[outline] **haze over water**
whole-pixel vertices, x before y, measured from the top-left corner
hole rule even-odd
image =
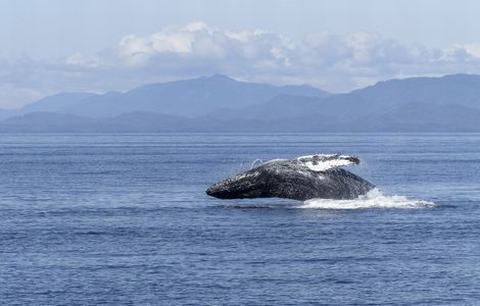
[[[88,304],[239,305],[305,305],[309,304],[362,305],[406,304],[411,305],[472,305],[480,302],[479,238],[480,234],[480,177],[480,134],[211,134],[83,135],[58,134],[54,135],[2,135],[0,146],[0,216],[0,300],[6,304],[69,305]],[[257,159],[290,158],[307,154],[337,152],[359,155],[362,165],[348,169],[376,184],[381,191],[363,202],[329,202],[325,205],[274,199],[222,201],[207,197],[204,191],[211,184],[251,165]]]

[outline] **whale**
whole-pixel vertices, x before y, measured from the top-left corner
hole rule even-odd
[[[316,154],[303,156],[293,159],[276,159],[264,162],[253,168],[225,179],[210,186],[206,191],[207,195],[220,199],[282,198],[304,201],[312,198],[332,199],[355,199],[373,189],[375,185],[355,174],[342,168],[344,167],[359,164],[361,160],[355,156],[336,154]]]

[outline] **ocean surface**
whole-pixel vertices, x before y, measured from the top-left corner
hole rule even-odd
[[[172,134],[138,135],[0,135],[0,305],[480,305],[480,134]],[[361,199],[350,201],[316,200],[304,202],[275,199],[223,201],[207,197],[205,190],[210,184],[249,167],[256,159],[291,158],[307,154],[337,152],[358,155],[364,162],[348,169],[376,184],[378,188]]]

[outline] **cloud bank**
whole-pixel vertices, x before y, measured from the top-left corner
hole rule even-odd
[[[147,36],[127,35],[119,40],[118,44],[94,54],[75,53],[63,59],[35,60],[24,58],[12,62],[0,61],[0,107],[17,107],[40,97],[60,91],[92,91],[125,90],[145,83],[185,78],[218,73],[226,74],[239,79],[283,84],[287,83],[300,84],[307,83],[334,92],[342,92],[369,85],[381,80],[413,76],[436,75],[455,73],[480,73],[480,43],[458,44],[442,49],[429,48],[421,45],[409,45],[371,33],[359,32],[346,35],[334,35],[327,33],[313,33],[301,39],[297,39],[258,29],[242,29],[232,30],[213,27],[201,22],[193,22],[182,26],[169,26]]]

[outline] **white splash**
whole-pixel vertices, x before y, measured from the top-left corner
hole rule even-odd
[[[325,171],[329,169],[336,168],[344,166],[352,165],[360,161],[356,158],[351,156],[335,154],[317,154],[313,155],[310,155],[298,157],[297,160],[302,163],[308,168],[313,171],[322,172],[320,171]]]
[[[288,159],[284,159],[279,158],[275,159],[269,160],[265,162],[263,163],[265,164],[272,163],[282,161],[288,161]]]
[[[395,196],[386,196],[379,190],[376,188],[370,191],[365,195],[360,196],[356,199],[350,200],[317,199],[306,200],[303,205],[299,206],[299,208],[319,209],[333,209],[337,210],[344,209],[356,209],[379,208],[397,208],[401,209],[424,208],[430,208],[435,206],[435,203],[422,200],[410,199],[406,197],[394,195]]]

